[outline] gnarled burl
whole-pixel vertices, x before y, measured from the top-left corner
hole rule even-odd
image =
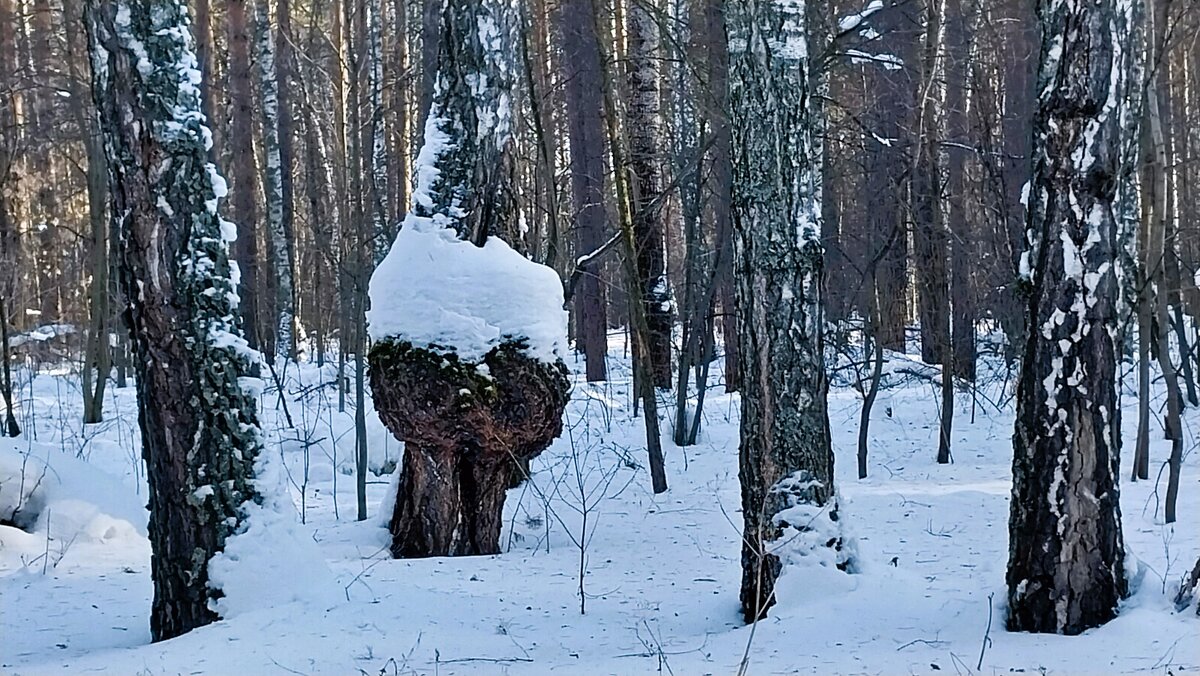
[[[404,558],[498,553],[505,493],[516,476],[519,482],[530,460],[540,454],[562,431],[562,416],[568,397],[567,370],[561,361],[551,364],[527,356],[520,342],[507,341],[486,354],[481,363],[462,361],[454,353],[416,347],[408,342],[390,339],[376,343],[369,353],[370,383],[375,407],[383,423],[405,446],[396,501],[390,524],[393,557]]]

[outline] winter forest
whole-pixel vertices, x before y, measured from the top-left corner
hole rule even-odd
[[[0,0],[0,674],[434,674],[1180,674],[1200,671],[1200,28],[1200,1],[1165,0]]]

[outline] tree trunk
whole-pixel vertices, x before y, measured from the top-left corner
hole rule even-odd
[[[295,295],[293,283],[294,258],[290,234],[291,216],[291,187],[290,142],[288,148],[288,164],[284,163],[283,139],[285,130],[290,130],[290,121],[283,121],[280,99],[281,86],[276,65],[276,47],[271,25],[271,0],[256,0],[257,51],[262,108],[263,139],[265,163],[263,174],[264,199],[267,215],[267,231],[270,237],[273,278],[275,289],[274,358],[286,360],[294,355]]]
[[[1027,236],[1031,246],[1022,257],[1029,292],[1028,335],[1018,388],[1007,578],[1009,630],[1076,634],[1110,620],[1127,589],[1117,481],[1120,435],[1116,380],[1117,281],[1114,269],[1118,236],[1114,206],[1121,158],[1121,116],[1128,79],[1129,34],[1114,0],[1104,0],[1094,5],[1043,4],[1038,11],[1043,31],[1033,174]]]
[[[112,211],[121,225],[121,283],[130,302],[125,314],[135,349],[141,437],[149,487],[151,570],[155,590],[150,620],[153,640],[166,640],[217,619],[209,604],[221,593],[209,587],[207,563],[243,525],[243,503],[257,497],[252,468],[261,447],[254,401],[239,383],[251,367],[237,323],[236,278],[229,261],[228,244],[235,234],[221,219],[215,205],[224,193],[224,183],[208,160],[208,132],[203,123],[188,16],[183,4],[86,0],[94,95],[105,139]]]
[[[3,397],[5,406],[5,426],[3,431],[6,436],[15,437],[19,435],[21,431],[15,415],[8,343],[8,321],[7,310],[4,296],[0,294],[0,358],[3,362],[0,373],[0,393]]]
[[[974,382],[976,371],[976,308],[972,270],[978,265],[976,241],[979,230],[972,228],[972,220],[968,215],[968,164],[971,158],[971,143],[967,105],[971,85],[969,71],[972,51],[969,23],[960,0],[946,0],[947,133],[949,144],[945,152],[947,162],[948,194],[947,232],[950,248],[950,297],[952,330],[953,376]]]
[[[887,63],[868,63],[870,87],[876,98],[866,119],[871,131],[866,154],[867,178],[865,185],[869,232],[891,241],[875,273],[879,311],[877,336],[884,348],[903,352],[905,348],[905,330],[909,318],[908,295],[908,181],[913,153],[911,117],[917,108],[918,81],[912,69],[919,59],[920,20],[914,3],[897,0],[872,17],[872,25],[891,43],[893,52],[906,66],[900,67]]]
[[[655,387],[669,388],[671,379],[671,337],[672,323],[671,300],[666,268],[664,221],[665,196],[662,191],[660,165],[662,161],[659,134],[660,100],[657,63],[662,59],[657,21],[651,7],[633,2],[627,12],[627,34],[629,53],[626,127],[628,135],[632,194],[631,198],[641,299],[647,324],[646,346],[652,366],[652,376]]]
[[[388,171],[386,126],[384,120],[383,94],[384,80],[382,44],[382,0],[369,0],[363,5],[366,9],[366,64],[368,79],[368,103],[370,112],[368,127],[371,153],[364,155],[367,162],[366,173],[369,183],[369,189],[374,257],[369,266],[373,269],[386,255],[397,233],[388,215]]]
[[[605,240],[608,218],[605,206],[604,175],[604,136],[599,37],[592,16],[592,0],[562,0],[558,14],[563,90],[568,133],[571,189],[576,256],[584,256],[598,250]],[[597,270],[584,275],[578,285],[574,300],[577,345],[585,357],[586,378],[590,383],[607,379],[607,291]]]
[[[629,302],[628,307],[634,371],[634,390],[643,408],[649,465],[654,494],[664,493],[668,488],[661,442],[655,384],[654,353],[650,346],[651,329],[643,303]],[[622,245],[621,272],[627,297],[635,300],[641,287],[637,263],[637,234],[635,230],[631,189],[625,172],[618,169],[614,173],[620,235]],[[626,167],[626,159],[620,131],[619,114],[615,99],[615,85],[612,69],[613,61],[604,43],[599,43],[601,84],[611,164],[615,168]],[[596,34],[601,34],[601,21],[600,8],[593,2],[592,20]]]
[[[842,546],[826,400],[828,387],[823,354],[823,257],[820,221],[821,162],[817,130],[819,75],[811,69],[808,55],[823,48],[821,39],[809,39],[819,20],[807,16],[816,3],[794,3],[786,7],[762,0],[727,5],[727,23],[732,47],[730,93],[734,156],[733,209],[738,314],[744,369],[741,396],[740,482],[742,490],[743,530],[741,604],[746,622],[757,621],[775,601],[775,583],[786,561],[806,555],[845,568],[848,564]],[[776,39],[789,49],[775,50]]]
[[[1004,69],[1003,153],[1004,219],[1006,226],[1001,243],[1009,258],[1008,263],[996,277],[996,285],[1012,286],[1018,275],[1021,252],[1025,249],[1024,241],[1027,213],[1023,192],[1030,177],[1033,136],[1029,127],[1035,111],[1035,73],[1037,62],[1037,21],[1032,0],[1007,0],[1002,11],[1005,26],[1002,40],[1012,48]],[[1025,313],[1015,293],[996,294],[997,315],[1008,341],[1009,355],[1013,360],[1019,355],[1025,330]]]
[[[83,394],[83,423],[88,424],[101,423],[103,415],[103,399],[111,366],[109,291],[108,232],[110,225],[106,209],[107,193],[107,179],[103,143],[89,101],[86,79],[78,64],[88,54],[86,39],[81,32],[83,21],[82,3],[68,1],[64,6],[66,37],[72,54],[69,58],[71,110],[82,134],[87,159],[86,182],[90,236],[88,256],[91,269],[91,279],[89,287],[89,322],[81,378]]]
[[[230,213],[238,229],[238,237],[233,247],[241,278],[239,290],[242,323],[249,346],[254,350],[260,347],[260,320],[258,304],[258,281],[259,273],[257,185],[253,136],[254,105],[252,91],[250,35],[247,19],[247,0],[230,0],[226,5],[226,16],[228,39],[229,77],[231,119],[229,143],[231,147],[240,150],[230,155],[231,198]]]
[[[383,423],[406,446],[390,527],[394,557],[415,557],[498,553],[503,501],[511,479],[560,434],[569,386],[563,361],[545,362],[523,353],[518,335],[504,341],[475,362],[466,360],[452,347],[415,345],[395,335],[376,336],[370,352],[370,383],[376,408]],[[519,17],[508,1],[446,2],[441,15],[437,83],[429,114],[413,206],[404,223],[405,232],[458,237],[460,246],[483,246],[490,237],[513,233],[512,174],[506,166],[512,144],[510,91],[514,84]]]

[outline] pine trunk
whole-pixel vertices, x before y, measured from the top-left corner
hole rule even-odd
[[[208,159],[210,136],[204,125],[188,17],[183,4],[87,0],[94,100],[99,108],[107,158],[112,212],[121,225],[120,278],[129,305],[124,312],[134,346],[142,446],[149,486],[151,569],[154,587],[150,630],[155,641],[171,638],[217,619],[209,604],[220,592],[209,587],[207,563],[242,526],[244,502],[256,498],[252,466],[261,448],[254,401],[239,383],[251,366],[236,321],[237,277],[227,254],[234,227],[221,219],[216,207],[225,185]]]
[[[604,131],[600,52],[597,34],[593,20],[590,0],[563,0],[558,11],[559,34],[563,55],[561,63],[569,148],[571,190],[576,256],[584,256],[598,250],[605,241],[608,219],[605,203]],[[576,343],[585,356],[586,378],[590,383],[607,379],[607,292],[598,270],[584,274],[575,292],[574,305]]]

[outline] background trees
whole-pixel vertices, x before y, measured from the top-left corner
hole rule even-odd
[[[676,443],[700,441],[706,387],[763,389],[742,377],[756,370],[738,338],[738,316],[764,300],[734,286],[734,259],[731,196],[735,162],[766,159],[738,155],[730,134],[730,75],[727,4],[716,0],[529,0],[518,5],[523,40],[514,42],[505,74],[512,136],[496,160],[464,169],[454,185],[488,185],[468,211],[483,220],[462,226],[468,240],[496,233],[522,254],[557,271],[568,289],[571,331],[588,378],[609,397],[640,397],[655,488],[665,490],[673,449],[660,450],[658,409],[672,407]],[[912,354],[941,395],[938,460],[951,462],[956,393],[974,393],[979,358],[1002,358],[1017,372],[1029,310],[1017,298],[1033,152],[1040,23],[1032,0],[830,0],[804,3],[806,32],[824,37],[807,70],[822,73],[811,137],[781,153],[804,167],[805,185],[786,188],[819,203],[817,239],[824,251],[826,357],[863,393],[861,474],[868,473],[869,424],[883,379]],[[213,136],[207,157],[228,170],[241,281],[239,309],[250,345],[283,356],[338,363],[338,406],[356,415],[361,517],[365,518],[367,282],[406,211],[446,37],[438,0],[260,0],[192,4],[203,109]],[[85,80],[89,71],[78,23],[83,4],[73,0],[0,0],[0,85],[0,324],[18,341],[40,328],[70,336],[61,354],[80,370],[89,425],[103,417],[107,382],[121,379],[131,347],[115,315],[126,301],[116,284],[113,227],[102,194],[103,158]],[[1178,412],[1197,403],[1200,234],[1197,49],[1200,6],[1146,1],[1133,51],[1146,65],[1130,87],[1133,104],[1120,132],[1138,170],[1117,173],[1116,219],[1135,235],[1127,261],[1129,313],[1117,317],[1112,362],[1136,363],[1142,383],[1139,441],[1129,475],[1146,480],[1160,461],[1166,463],[1165,513],[1173,519],[1179,461],[1188,440]],[[639,346],[637,382],[608,381],[609,346]],[[1147,449],[1162,427],[1173,443],[1170,457],[1151,457]],[[1161,403],[1147,396],[1159,373],[1173,393]],[[723,358],[725,383],[711,383],[708,368]],[[743,176],[762,181],[775,170],[766,166]]]

